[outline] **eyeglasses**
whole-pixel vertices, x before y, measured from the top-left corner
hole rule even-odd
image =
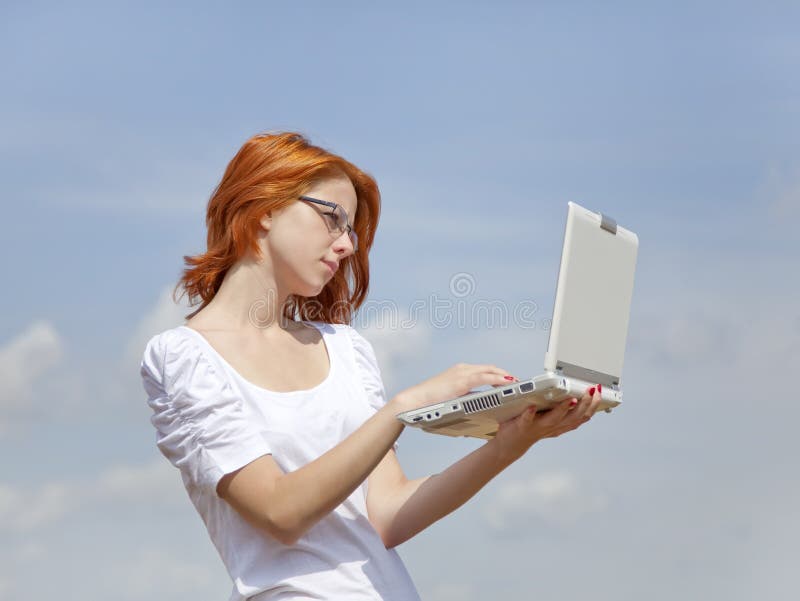
[[[354,252],[358,250],[358,236],[350,224],[348,218],[347,214],[343,207],[333,202],[318,199],[307,196],[300,196],[299,199],[305,201],[324,206],[329,207],[331,211],[320,213],[326,218],[326,222],[330,231],[338,233],[340,235],[346,231],[352,243]]]

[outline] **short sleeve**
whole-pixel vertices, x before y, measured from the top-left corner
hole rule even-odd
[[[254,422],[243,401],[194,340],[176,330],[169,330],[149,340],[139,369],[152,413],[151,422],[155,428],[157,446],[164,456],[181,471],[187,485],[215,494],[218,482],[224,476],[271,452],[265,437]]]
[[[377,360],[372,345],[354,329],[348,326],[349,331],[353,346],[355,358],[356,369],[360,376],[363,387],[365,391],[370,408],[378,412],[387,402],[385,390]],[[396,452],[399,446],[396,440],[393,447]]]
[[[353,327],[348,328],[351,337],[355,355],[355,360],[357,371],[360,375],[362,383],[368,399],[369,405],[376,411],[384,406],[387,399],[377,360],[372,345],[360,334]]]

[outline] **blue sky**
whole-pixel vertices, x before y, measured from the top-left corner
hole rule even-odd
[[[149,335],[179,322],[181,313],[164,296],[180,274],[182,256],[204,250],[204,204],[230,158],[247,137],[262,130],[298,130],[376,175],[383,193],[383,215],[372,257],[371,300],[394,303],[400,312],[433,294],[453,300],[449,285],[455,274],[470,274],[476,289],[464,301],[536,302],[541,320],[550,313],[567,200],[607,213],[639,234],[641,244],[625,371],[625,406],[569,437],[540,444],[460,511],[400,548],[425,600],[537,597],[551,599],[795,598],[800,590],[788,573],[800,527],[800,488],[789,466],[799,450],[793,427],[800,415],[788,378],[800,358],[800,233],[800,44],[795,33],[800,11],[795,3],[472,2],[412,3],[388,6],[371,3],[89,3],[7,2],[0,7],[0,130],[3,227],[0,243],[4,289],[0,327],[0,539],[0,599],[45,599],[68,588],[83,599],[224,598],[229,588],[224,571],[179,484],[179,475],[158,456],[138,375],[138,354]],[[459,361],[495,362],[522,376],[538,374],[547,338],[545,329],[435,327],[423,319],[413,329],[362,328],[375,346],[391,394]],[[479,443],[413,433],[401,437],[400,459],[411,476],[439,470]]]

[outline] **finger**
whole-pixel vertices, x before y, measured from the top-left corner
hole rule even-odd
[[[556,426],[559,432],[559,435],[573,430],[577,428],[591,419],[576,409]]]
[[[450,368],[444,375],[448,375],[455,378],[456,381],[460,381],[463,386],[468,389],[481,385],[489,385],[507,384],[516,379],[507,372],[492,365],[478,365],[459,363]]]
[[[547,429],[555,427],[565,419],[565,417],[578,402],[575,398],[568,398],[559,402],[550,409],[540,415],[538,418],[541,423],[542,427]]]
[[[602,401],[602,385],[598,384],[596,392],[591,404],[590,409],[590,416],[592,416],[597,412]]]
[[[468,364],[464,363],[459,365],[471,372],[490,373],[508,373],[501,368],[493,364]]]
[[[597,386],[590,389],[590,392],[592,392],[592,396],[583,414],[587,419],[591,418],[596,412],[599,405],[602,399],[602,387],[599,383]]]
[[[592,403],[592,400],[597,393],[597,386],[591,386],[587,388],[576,408],[576,412],[578,415],[585,416],[588,411]]]
[[[469,379],[471,388],[483,385],[490,385],[496,388],[512,385],[518,381],[512,376],[506,376],[491,374],[475,375]]]
[[[471,386],[482,385],[488,384],[497,386],[510,384],[519,381],[516,377],[508,373],[507,371],[498,369],[497,371],[489,372],[482,371],[471,373],[468,377]]]
[[[521,414],[521,418],[524,426],[530,426],[537,418],[537,409],[536,405],[531,405]]]
[[[505,369],[492,364],[479,364],[477,365],[471,366],[475,372],[487,374],[498,375],[504,377],[509,377],[514,380],[518,379],[512,375]]]
[[[560,417],[564,416],[573,410],[578,406],[579,402],[577,398],[572,397],[572,398],[565,399],[559,402],[555,408]]]
[[[534,404],[527,407],[516,417],[503,423],[508,426],[517,428],[518,430],[527,431],[531,429],[534,421],[538,421],[537,412],[537,408]]]
[[[556,429],[551,437],[556,437],[576,429],[585,421],[583,419],[579,421],[567,424]]]

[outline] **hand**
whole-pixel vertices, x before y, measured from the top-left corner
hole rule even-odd
[[[596,411],[601,400],[601,386],[589,388],[580,400],[574,398],[566,399],[546,412],[537,413],[535,405],[530,407],[517,417],[501,424],[493,441],[501,450],[503,456],[515,460],[520,457],[537,441],[558,436],[572,430],[589,421]]]
[[[398,407],[398,411],[406,411],[454,398],[465,394],[475,387],[486,385],[502,385],[517,380],[506,371],[493,365],[477,365],[460,363],[435,376],[401,392],[392,400]]]

